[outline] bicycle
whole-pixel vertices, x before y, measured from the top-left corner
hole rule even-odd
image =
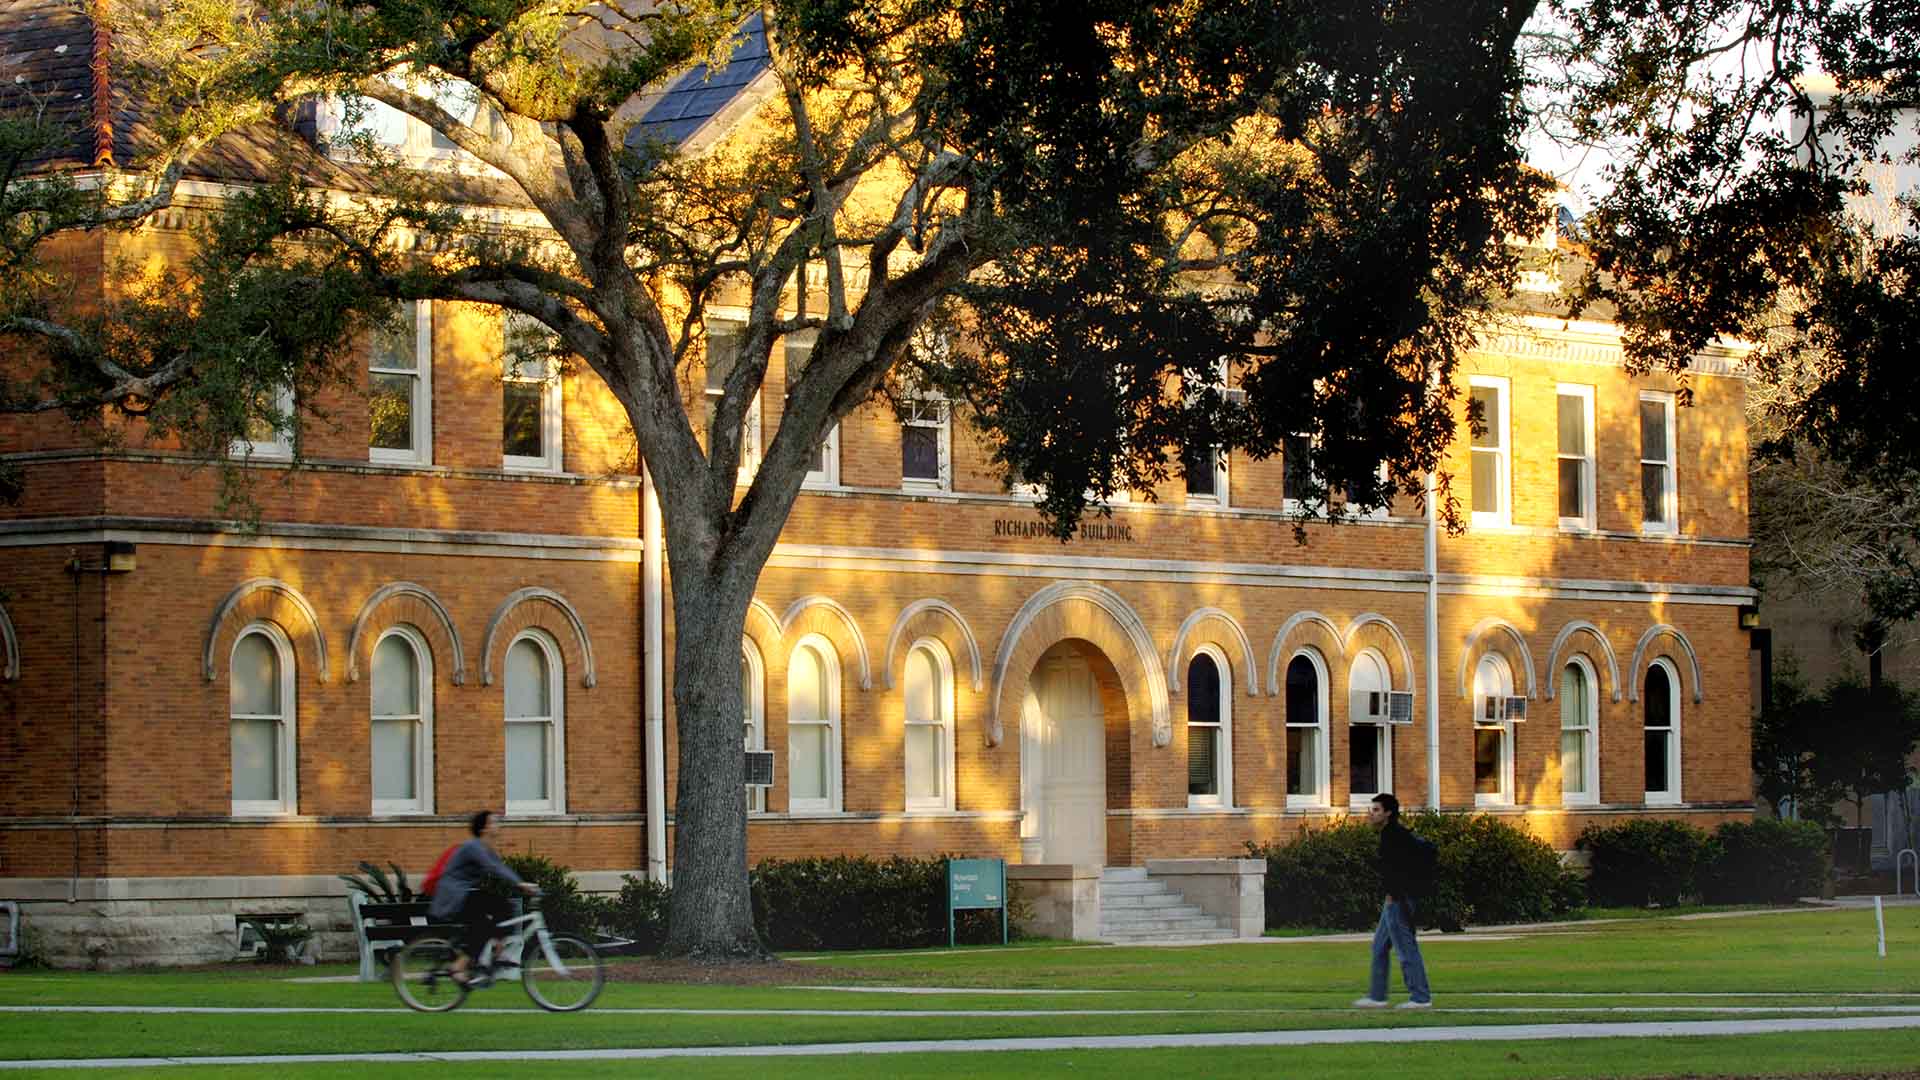
[[[605,982],[604,962],[591,944],[575,936],[549,933],[536,893],[529,898],[526,913],[499,921],[495,926],[508,940],[491,939],[469,968],[469,979],[465,984],[452,978],[453,964],[461,950],[445,938],[426,936],[407,943],[390,962],[390,976],[399,997],[410,1008],[425,1012],[444,1012],[459,1007],[471,991],[488,987],[502,979],[518,978],[530,998],[543,1009],[562,1013],[586,1009],[597,997]]]

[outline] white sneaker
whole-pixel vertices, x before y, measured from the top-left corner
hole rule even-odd
[[[1386,1008],[1390,1004],[1386,1001],[1369,997],[1364,997],[1353,1001],[1353,1007],[1358,1008],[1369,1009]]]
[[[1418,1001],[1408,1000],[1395,1008],[1402,1010],[1421,1010],[1433,1008],[1431,1001]]]

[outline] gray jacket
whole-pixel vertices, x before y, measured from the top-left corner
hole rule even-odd
[[[470,894],[491,876],[518,886],[522,880],[486,843],[476,837],[461,844],[451,857],[434,889],[429,916],[436,920],[448,920],[456,917],[461,913]]]

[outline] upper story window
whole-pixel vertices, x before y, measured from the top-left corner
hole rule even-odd
[[[1478,409],[1485,429],[1471,438],[1471,503],[1472,523],[1476,525],[1507,525],[1511,523],[1511,473],[1508,406],[1509,398],[1509,380],[1499,377],[1474,375],[1470,379],[1470,397]]]
[[[1648,804],[1670,804],[1681,802],[1680,765],[1680,699],[1674,670],[1663,658],[1653,662],[1646,671],[1643,696],[1645,755],[1645,799]]]
[[[758,651],[749,642],[743,641],[740,668],[743,721],[743,746],[746,751],[761,751],[765,749],[765,714],[763,665]],[[765,787],[753,786],[747,789],[748,811],[757,813],[765,811]]]
[[[835,423],[822,438],[810,462],[802,484],[812,486],[837,486],[839,482],[839,425]],[[787,391],[789,395],[809,362],[818,332],[809,330],[787,335],[784,345],[784,355]]]
[[[291,643],[277,626],[265,622],[248,625],[236,639],[230,659],[231,808],[234,815],[292,814],[296,809],[295,727],[296,723],[294,669]]]
[[[432,464],[432,415],[431,366],[432,344],[431,303],[422,301],[400,301],[393,315],[373,328],[369,351],[369,455],[371,461],[407,464]]]
[[[1282,437],[1282,497],[1287,510],[1296,510],[1313,497],[1314,477],[1312,457],[1312,437],[1305,434],[1295,434]]]
[[[906,805],[908,811],[942,811],[954,809],[953,776],[953,675],[951,659],[942,645],[927,639],[917,642],[908,652],[904,675],[905,719],[904,742]]]
[[[564,813],[564,708],[562,660],[556,643],[542,631],[525,630],[508,646],[505,667],[506,810],[510,813]]]
[[[1351,805],[1364,807],[1374,795],[1392,790],[1391,728],[1388,722],[1387,696],[1390,689],[1387,665],[1376,651],[1369,649],[1357,655],[1349,670],[1349,792]]]
[[[1590,804],[1598,802],[1597,707],[1594,673],[1584,660],[1575,657],[1562,669],[1560,677],[1561,737],[1560,764],[1563,801],[1568,804]]]
[[[1644,390],[1639,397],[1641,440],[1640,466],[1643,514],[1642,522],[1643,532],[1670,533],[1677,530],[1677,502],[1674,458],[1675,404],[1673,394]]]
[[[1591,385],[1560,384],[1557,389],[1557,484],[1559,525],[1564,529],[1592,530],[1595,526],[1594,391]]]
[[[919,393],[911,397],[903,404],[901,416],[902,477],[905,489],[951,490],[951,409],[948,400],[933,393]]]
[[[1312,807],[1325,806],[1327,799],[1327,680],[1324,666],[1317,653],[1303,649],[1289,660],[1285,680],[1285,717],[1287,744],[1287,800],[1289,806]]]
[[[839,681],[837,659],[827,639],[814,635],[802,640],[792,653],[788,665],[788,691],[789,811],[795,814],[837,812],[842,808],[839,739]]]
[[[1475,805],[1508,805],[1512,803],[1514,735],[1513,719],[1505,713],[1505,700],[1513,695],[1513,676],[1504,658],[1492,653],[1482,657],[1475,672],[1472,702],[1473,712]]]
[[[1195,653],[1189,662],[1186,681],[1188,732],[1188,801],[1190,807],[1231,805],[1231,682],[1224,656],[1210,646]]]
[[[263,416],[255,417],[249,420],[246,437],[235,441],[230,450],[231,456],[249,459],[272,460],[290,460],[293,455],[293,432],[295,396],[291,385],[275,388],[271,395],[271,402],[261,401],[261,405],[270,405],[275,418],[271,420]],[[264,391],[260,396],[264,400],[268,395]]]
[[[712,319],[707,324],[707,364],[705,381],[706,417],[705,426],[709,434],[708,447],[712,445],[712,426],[724,393],[725,384],[737,362],[745,331],[743,323]],[[739,466],[739,483],[749,483],[757,469],[761,454],[760,402],[757,389],[743,416]]]
[[[1212,445],[1201,447],[1188,447],[1181,453],[1188,506],[1226,507],[1229,503],[1228,455],[1220,446]],[[1226,364],[1223,359],[1215,365],[1211,377],[1212,387],[1224,393],[1227,378]],[[1198,395],[1197,391],[1188,394],[1189,403]]]
[[[519,312],[506,312],[502,321],[502,457],[504,469],[559,472],[563,467],[562,444],[563,416],[562,382],[555,354],[557,339],[541,322]]]
[[[432,659],[423,637],[410,627],[397,627],[383,634],[374,648],[371,667],[371,716],[372,808],[375,813],[431,812],[432,806]]]
[[[350,151],[351,141],[364,136],[381,149],[419,166],[449,167],[460,161],[477,167],[478,162],[459,151],[452,141],[428,124],[382,102],[364,96],[351,102],[339,97],[327,97],[318,102],[315,117],[316,133],[340,150]],[[429,97],[458,122],[475,128],[495,143],[511,145],[512,131],[493,107],[483,105],[479,92],[469,83],[446,78],[435,84],[389,73],[389,80]]]

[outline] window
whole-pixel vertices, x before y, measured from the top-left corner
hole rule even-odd
[[[1671,394],[1643,391],[1639,400],[1641,439],[1640,469],[1643,504],[1643,532],[1675,532],[1677,525],[1677,506],[1674,463],[1674,400]]]
[[[316,118],[319,134],[340,143],[363,133],[386,150],[414,160],[454,157],[458,152],[453,143],[437,130],[399,110],[371,98],[361,97],[351,106],[341,98],[326,98]],[[470,83],[449,79],[436,86],[395,77],[395,83],[427,95],[460,122],[483,129],[497,141],[510,142],[511,133],[491,107],[482,110],[479,93]]]
[[[1313,497],[1314,479],[1311,453],[1312,437],[1303,433],[1282,437],[1282,498],[1287,510],[1296,510]]]
[[[230,690],[231,802],[233,815],[291,814],[296,811],[295,722],[296,716],[291,643],[279,628],[267,623],[254,623],[245,628],[236,640],[230,660]]]
[[[1349,673],[1349,792],[1351,805],[1364,808],[1374,795],[1392,790],[1391,729],[1387,722],[1387,695],[1391,688],[1387,665],[1376,651],[1369,649],[1356,656]],[[1371,716],[1366,705],[1377,705]]]
[[[1227,507],[1229,501],[1228,454],[1216,445],[1183,452],[1182,465],[1185,477],[1187,503],[1191,506]]]
[[[293,455],[292,425],[295,407],[295,396],[291,386],[282,386],[272,393],[271,407],[282,422],[274,422],[262,417],[250,419],[245,437],[235,441],[230,450],[231,456],[249,459],[276,460],[290,460]],[[259,397],[264,398],[268,395],[263,391]]]
[[[736,322],[714,321],[707,325],[707,364],[705,388],[707,407],[706,425],[711,448],[711,431],[724,391],[725,383],[736,363],[744,334],[744,325]],[[760,461],[760,407],[757,389],[742,418],[739,483],[749,483]]]
[[[1584,660],[1576,658],[1562,669],[1560,676],[1561,739],[1560,762],[1563,801],[1568,804],[1592,804],[1598,802],[1597,731],[1595,684],[1594,673]]]
[[[410,464],[431,464],[431,304],[424,301],[402,301],[393,317],[374,328],[369,355],[369,446],[371,461]]]
[[[1679,722],[1680,708],[1677,679],[1671,666],[1664,659],[1653,662],[1646,672],[1643,698],[1645,755],[1645,799],[1648,804],[1681,802]]]
[[[1471,376],[1470,381],[1471,400],[1478,408],[1486,430],[1472,437],[1471,453],[1472,525],[1506,525],[1511,523],[1508,397],[1508,379],[1488,376]]]
[[[750,643],[743,641],[740,669],[743,718],[743,750],[765,750],[764,697],[763,666],[758,652]],[[765,811],[765,788],[751,786],[747,791],[748,811],[756,813]]]
[[[502,348],[502,444],[503,466],[508,469],[561,472],[563,465],[561,437],[563,426],[562,380],[555,356],[557,338],[538,320],[519,312],[506,312],[503,319]]]
[[[508,647],[505,666],[506,808],[508,813],[564,813],[563,671],[559,651],[553,640],[541,631],[529,630],[519,635]]]
[[[1475,673],[1472,702],[1473,710],[1475,805],[1509,805],[1512,801],[1513,751],[1514,727],[1501,710],[1503,700],[1513,694],[1512,673],[1505,660],[1496,654],[1488,654],[1481,659]]]
[[[1232,805],[1231,780],[1231,670],[1223,655],[1210,646],[1197,652],[1190,660],[1186,678],[1188,721],[1188,774],[1190,807],[1223,807]]]
[[[824,436],[808,468],[802,484],[813,486],[836,486],[839,482],[839,447],[838,443],[839,425],[835,423]],[[817,335],[816,331],[805,331],[789,335],[785,338],[784,353],[787,391],[789,395],[808,363]]]
[[[1592,386],[1560,384],[1557,395],[1557,418],[1558,514],[1560,528],[1590,530],[1595,527],[1594,402]]]
[[[1326,727],[1327,683],[1324,667],[1317,654],[1307,651],[1294,654],[1286,671],[1285,717],[1287,738],[1287,797],[1289,806],[1319,807],[1325,805],[1327,784]]]
[[[902,470],[903,486],[910,489],[948,490],[951,486],[950,435],[951,409],[946,399],[931,395],[915,395],[904,404],[901,419]]]
[[[839,679],[836,656],[827,640],[812,635],[795,648],[788,666],[789,811],[793,813],[825,813],[841,810],[841,787],[839,741]]]
[[[371,669],[371,702],[372,809],[376,813],[431,812],[432,682],[430,652],[423,637],[411,627],[397,627],[383,634],[374,647]]]
[[[953,809],[953,678],[951,661],[944,648],[932,640],[921,640],[908,651],[905,670],[905,724],[904,741],[907,811],[940,811]]]

